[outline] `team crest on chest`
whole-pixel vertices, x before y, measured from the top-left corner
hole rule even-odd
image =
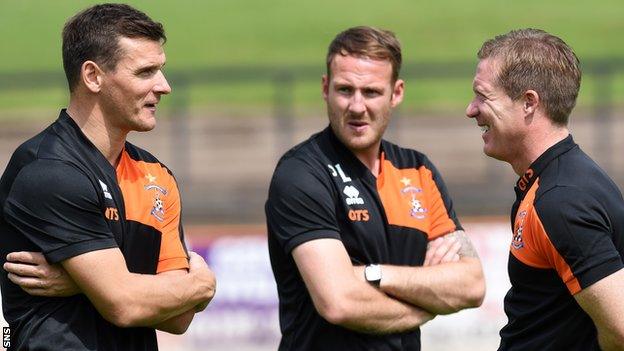
[[[152,207],[150,213],[157,220],[161,222],[164,220],[165,212],[165,205],[164,200],[160,197],[167,195],[167,190],[159,185],[155,184],[156,177],[148,173],[145,177],[149,183],[143,187],[144,189],[153,193]]]
[[[524,247],[523,237],[524,225],[527,212],[526,210],[522,210],[518,215],[516,221],[516,230],[515,230],[511,245],[514,249],[520,249]]]
[[[399,181],[404,185],[401,189],[401,194],[405,199],[406,197],[409,204],[410,212],[410,216],[417,219],[424,219],[428,211],[423,205],[419,198],[422,192],[422,189],[411,185],[411,179],[404,177]]]

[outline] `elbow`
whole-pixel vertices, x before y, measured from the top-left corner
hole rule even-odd
[[[476,308],[482,305],[485,297],[486,289],[484,277],[481,271],[471,282],[465,289],[464,302],[460,309],[469,308]]]
[[[99,306],[96,306],[98,311],[104,319],[118,327],[125,328],[139,326],[141,322],[139,314],[137,313],[138,309],[124,296],[120,295],[115,297]]]
[[[469,291],[466,297],[466,301],[467,305],[466,308],[476,308],[481,306],[484,300],[486,291],[485,281],[482,276],[481,279],[475,282]]]
[[[125,328],[136,326],[137,322],[133,315],[128,306],[118,305],[112,305],[112,304],[108,307],[103,309],[100,313],[107,321],[113,324],[118,327]]]
[[[605,332],[600,330],[598,332],[599,343],[602,350],[607,351],[611,351],[622,350],[622,345],[624,345],[624,330],[620,329],[609,332]]]
[[[485,280],[481,265],[478,261],[472,264],[474,268],[471,275],[470,273],[471,278],[467,281],[463,290],[464,292],[463,306],[459,309],[468,308],[475,308],[481,306],[484,300],[486,291],[486,287]]]
[[[327,321],[332,324],[337,325],[343,326],[349,324],[350,319],[351,321],[349,310],[343,299],[336,298],[338,299],[333,299],[323,302],[317,304],[316,308],[319,314]]]
[[[171,334],[180,335],[184,334],[188,329],[190,325],[193,318],[193,314],[190,314],[190,318],[188,317],[183,317],[178,320],[177,320],[163,328],[158,328],[158,329],[166,332]]]
[[[456,298],[453,302],[449,302],[446,309],[443,311],[435,311],[439,314],[448,314],[457,312],[464,309],[480,307],[484,301],[486,290],[485,281],[482,273],[474,276],[470,281],[466,283],[462,289],[462,294]]]
[[[187,331],[190,324],[190,323],[186,325],[177,325],[167,331],[168,332],[171,334],[180,335],[184,334]]]

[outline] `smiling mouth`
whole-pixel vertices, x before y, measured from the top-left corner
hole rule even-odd
[[[479,126],[481,129],[482,133],[485,133],[490,130],[490,126],[488,125],[481,125]]]

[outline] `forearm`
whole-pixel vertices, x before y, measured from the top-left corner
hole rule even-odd
[[[103,317],[119,327],[148,326],[155,325],[181,314],[211,299],[215,291],[216,283],[214,276],[208,269],[184,270],[178,270],[166,272],[155,275],[130,273],[127,269],[121,253],[118,249],[104,249],[73,257],[61,263],[65,269]]]
[[[188,311],[194,312],[194,307],[211,299],[214,293],[214,287],[197,280],[190,272],[185,274],[168,275],[164,274],[154,275],[145,275],[135,274],[126,286],[125,302],[121,306],[125,306],[129,321],[129,326],[150,326],[159,324],[181,315]]]
[[[338,325],[360,332],[372,334],[387,334],[407,331],[415,329],[433,318],[432,314],[422,309],[393,298],[364,282],[359,281],[352,276],[341,284],[342,288],[334,290],[335,294],[313,296],[313,301],[317,310],[330,323]]]
[[[173,334],[181,334],[185,333],[188,328],[194,317],[195,313],[194,308],[160,323],[150,326],[158,330]]]
[[[621,351],[622,349],[622,340],[617,340],[617,338],[605,335],[601,335],[599,332],[598,338],[599,336],[599,341],[600,349],[604,351]]]
[[[485,290],[484,278],[479,260],[473,257],[463,257],[457,262],[449,262],[433,266],[417,267],[382,265],[383,277],[379,288],[389,295],[408,303],[422,308],[435,314],[449,314],[465,308],[478,307],[482,302]]]

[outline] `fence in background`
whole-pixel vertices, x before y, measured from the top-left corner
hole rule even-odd
[[[278,67],[258,66],[254,67],[221,67],[168,72],[168,77],[175,90],[170,99],[170,109],[163,111],[171,117],[161,121],[157,130],[146,135],[133,133],[131,140],[151,151],[174,170],[180,182],[185,202],[185,218],[192,221],[226,223],[261,222],[263,218],[263,206],[270,175],[279,156],[291,146],[303,140],[326,125],[325,111],[318,111],[318,119],[297,117],[294,90],[303,82],[318,81],[325,68],[321,66],[292,66]],[[460,214],[484,215],[506,213],[513,198],[512,186],[516,177],[507,165],[488,159],[482,155],[480,133],[473,121],[463,118],[463,109],[450,116],[447,111],[416,111],[409,114],[399,110],[394,117],[387,134],[390,140],[425,152],[442,171]],[[624,121],[615,115],[615,80],[624,70],[624,58],[623,59],[586,60],[583,65],[584,79],[591,78],[594,87],[589,110],[575,111],[571,120],[571,129],[576,140],[620,185],[624,184],[624,162],[616,151],[624,148],[620,137],[624,132]],[[233,118],[226,112],[197,112],[191,109],[191,94],[195,86],[270,83],[274,92],[271,110]],[[475,62],[404,64],[402,76],[408,81],[429,79],[440,80],[470,79],[474,73]],[[0,93],[15,90],[49,89],[66,85],[63,72],[0,73]],[[0,125],[0,167],[4,166],[14,148],[46,124],[5,123]]]

